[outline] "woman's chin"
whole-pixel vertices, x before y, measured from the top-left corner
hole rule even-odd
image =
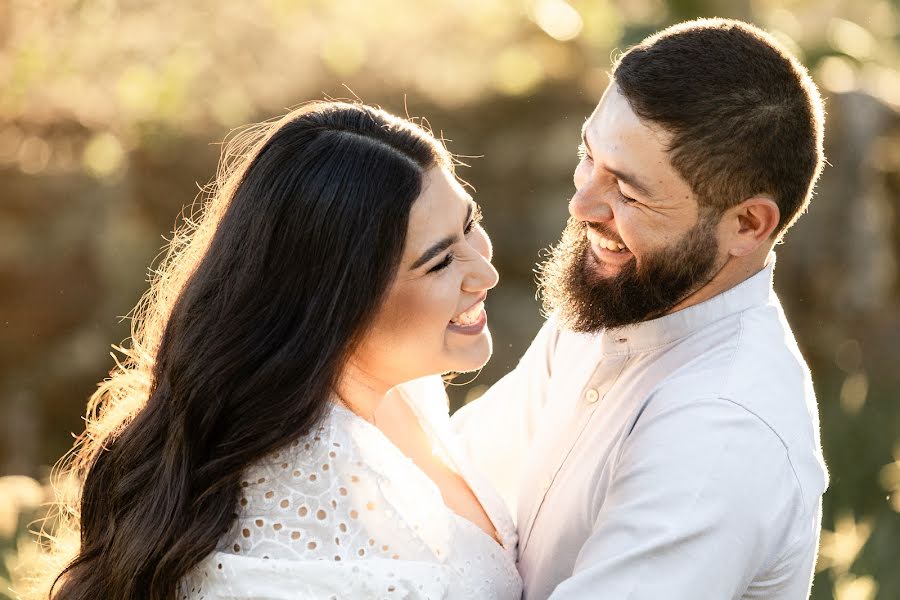
[[[485,327],[479,336],[469,341],[464,347],[458,347],[449,351],[447,372],[463,373],[478,371],[488,362],[492,354],[492,340],[488,330]]]

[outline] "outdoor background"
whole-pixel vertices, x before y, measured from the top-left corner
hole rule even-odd
[[[459,171],[476,189],[495,248],[501,283],[487,303],[497,352],[475,382],[451,390],[454,406],[474,397],[514,365],[540,324],[532,267],[564,225],[581,124],[601,96],[613,54],[670,23],[703,15],[748,19],[775,34],[809,67],[827,100],[827,166],[810,209],[779,248],[776,286],[814,376],[831,484],[825,497],[822,544],[813,598],[900,600],[900,288],[898,284],[900,181],[900,3],[896,0],[680,0],[270,0],[257,2],[92,0],[0,0],[0,599],[15,582],[14,568],[34,561],[35,545],[27,527],[43,514],[48,471],[80,431],[86,399],[113,365],[110,345],[128,337],[127,315],[145,288],[148,268],[183,208],[213,176],[223,138],[235,127],[279,115],[302,101],[326,97],[353,98],[426,120],[471,167]]]

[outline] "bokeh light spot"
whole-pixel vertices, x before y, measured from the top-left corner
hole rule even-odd
[[[833,93],[846,93],[856,89],[856,68],[849,60],[843,57],[835,56],[828,56],[821,60],[816,71],[817,78],[820,84]]]
[[[320,55],[324,63],[332,73],[341,76],[348,76],[357,72],[362,66],[366,57],[366,47],[362,39],[348,33],[338,33],[325,39],[320,48]]]
[[[83,152],[82,161],[86,169],[97,178],[108,178],[119,172],[124,163],[124,150],[118,139],[110,133],[100,133],[92,138],[87,144]]]
[[[556,40],[563,41],[571,40],[578,36],[582,29],[583,25],[582,17],[576,9],[564,0],[536,0],[532,6],[531,17],[540,28]]]
[[[878,587],[874,579],[870,576],[862,576],[858,577],[850,574],[848,574],[839,578],[835,583],[835,600],[874,600]]]
[[[867,376],[861,372],[849,375],[843,382],[840,394],[840,399],[842,410],[849,415],[854,415],[858,414],[865,404],[869,386]]]
[[[827,33],[828,42],[831,47],[838,51],[858,59],[865,59],[872,55],[876,44],[872,34],[864,28],[854,22],[839,18],[833,18],[829,23]]]
[[[523,95],[537,87],[543,79],[544,73],[542,65],[530,52],[517,48],[510,48],[500,53],[494,64],[494,82],[497,89],[502,92],[509,95]]]
[[[50,159],[51,151],[49,144],[44,140],[36,136],[28,136],[19,147],[18,158],[20,169],[27,174],[36,174],[42,172],[46,167]]]

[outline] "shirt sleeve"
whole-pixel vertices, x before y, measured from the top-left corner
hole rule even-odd
[[[467,459],[487,477],[504,500],[512,513],[515,514],[516,497],[523,466],[522,459],[535,431],[540,412],[546,401],[552,362],[558,336],[556,317],[551,317],[544,324],[515,368],[490,388],[484,395],[460,409],[451,417],[451,424],[459,444]]]
[[[753,577],[775,560],[789,540],[791,526],[803,511],[799,486],[783,443],[766,424],[742,407],[723,399],[686,400],[658,397],[649,404],[622,445],[606,496],[595,520],[592,534],[579,552],[572,576],[557,586],[551,599],[608,598],[619,600],[693,600],[697,598],[740,599]]]

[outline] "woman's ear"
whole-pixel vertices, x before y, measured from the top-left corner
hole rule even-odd
[[[727,210],[725,218],[727,225],[725,234],[729,237],[726,241],[729,253],[734,256],[741,257],[751,254],[762,245],[770,241],[780,219],[780,211],[775,201],[766,196],[754,196]]]

